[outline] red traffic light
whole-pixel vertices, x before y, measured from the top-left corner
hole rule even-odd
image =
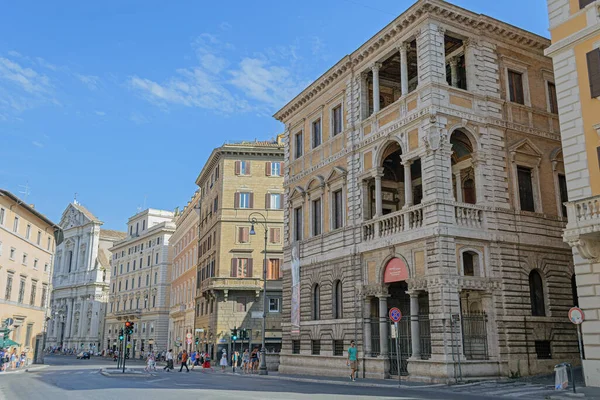
[[[126,321],[128,322],[125,322],[125,327],[128,328],[132,326],[132,323],[130,321]]]

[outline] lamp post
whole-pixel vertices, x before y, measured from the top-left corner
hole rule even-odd
[[[268,375],[268,372],[266,362],[266,348],[265,344],[266,326],[266,318],[267,300],[266,293],[267,271],[267,241],[268,229],[266,217],[262,213],[254,212],[249,215],[248,219],[251,224],[250,235],[254,235],[256,234],[254,226],[258,223],[263,225],[264,231],[264,253],[263,276],[263,302],[262,325],[262,339],[260,363],[259,371],[259,375]],[[257,219],[257,217],[261,217],[262,221]]]

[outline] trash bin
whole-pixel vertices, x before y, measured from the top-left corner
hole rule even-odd
[[[568,378],[568,367],[570,367],[569,363],[563,363],[556,365],[554,369],[555,373],[555,390],[565,390],[568,386],[569,379]]]

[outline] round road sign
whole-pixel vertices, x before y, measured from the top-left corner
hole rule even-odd
[[[187,339],[191,339],[192,338],[192,334],[191,333],[187,333],[186,337]]]
[[[584,321],[585,317],[583,312],[580,308],[576,307],[572,307],[569,311],[568,316],[570,320],[573,324],[578,325],[582,323]]]
[[[389,314],[390,319],[394,322],[398,322],[400,321],[402,317],[402,313],[401,312],[398,308],[395,307],[390,309]]]

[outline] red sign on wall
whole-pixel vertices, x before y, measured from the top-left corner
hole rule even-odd
[[[409,273],[408,268],[406,264],[402,259],[398,258],[392,258],[387,264],[385,269],[384,278],[384,283],[390,283],[394,282],[403,281],[409,278]]]

